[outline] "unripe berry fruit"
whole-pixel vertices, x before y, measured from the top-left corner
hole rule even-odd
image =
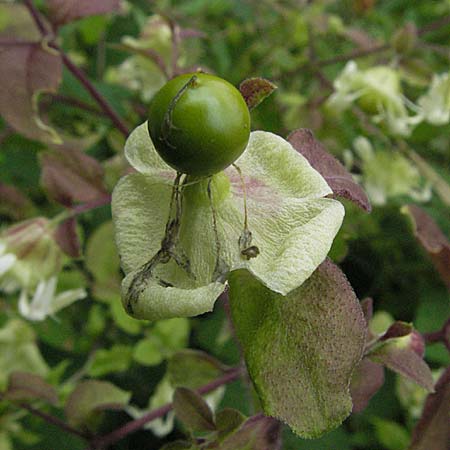
[[[250,116],[248,108],[240,92],[232,85],[225,80],[215,76],[203,73],[192,73],[178,76],[168,82],[155,95],[150,105],[148,125],[149,133],[157,151],[164,161],[179,172],[197,176],[207,176],[221,171],[234,162],[244,151],[248,143],[250,132]]]

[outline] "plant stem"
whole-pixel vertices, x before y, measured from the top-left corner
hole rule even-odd
[[[93,98],[104,112],[111,120],[116,127],[126,137],[130,134],[127,126],[113,109],[104,97],[100,93],[80,68],[76,66],[57,44],[51,40],[48,45],[59,52],[63,63],[68,70],[74,75]],[[31,0],[23,0],[31,15],[43,38],[48,37],[48,31],[41,17],[39,12],[33,4]]]
[[[129,422],[123,426],[106,435],[94,439],[91,443],[91,448],[93,449],[102,450],[107,448],[111,445],[125,438],[126,436],[139,430],[146,424],[158,418],[162,417],[174,408],[172,403],[169,403],[151,411],[140,418]],[[238,366],[229,370],[221,377],[197,389],[197,392],[201,395],[211,392],[219,387],[235,381],[243,374],[243,368]]]
[[[48,414],[35,408],[28,404],[24,403],[20,403],[19,406],[36,416],[41,418],[48,423],[54,425],[62,430],[81,438],[88,441],[91,437],[82,432],[72,427],[57,417]]]
[[[440,330],[434,332],[424,333],[422,335],[426,343],[431,343],[442,342],[446,347],[449,352],[450,350],[450,318],[444,324]]]

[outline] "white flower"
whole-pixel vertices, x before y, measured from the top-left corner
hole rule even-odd
[[[0,276],[4,275],[14,264],[16,260],[17,259],[15,255],[11,253],[4,253],[6,249],[6,245],[0,242]]]
[[[418,103],[421,108],[421,113],[426,121],[434,125],[444,125],[450,121],[450,77],[448,73],[438,75],[434,75],[431,85],[427,93],[419,98]]]
[[[21,292],[18,305],[20,314],[29,320],[40,321],[73,303],[75,301],[86,297],[86,291],[80,288],[66,291],[55,295],[57,277],[54,276],[47,280],[43,280],[39,282],[30,303],[28,295],[27,289],[23,288]]]

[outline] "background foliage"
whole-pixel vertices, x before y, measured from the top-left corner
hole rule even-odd
[[[329,256],[343,269],[359,299],[373,298],[372,332],[384,332],[395,319],[412,323],[427,341],[425,359],[437,380],[449,364],[449,318],[450,236],[450,83],[449,78],[450,44],[450,1],[427,2],[400,0],[236,1],[232,0],[78,1],[45,1],[0,3],[0,264],[0,388],[4,391],[0,405],[0,449],[86,449],[86,438],[98,447],[109,441],[115,449],[156,448],[185,437],[187,429],[201,439],[211,427],[233,428],[227,421],[241,422],[243,417],[223,414],[225,424],[213,423],[206,406],[180,389],[174,426],[172,413],[135,428],[119,428],[171,401],[175,385],[195,389],[206,386],[207,400],[219,410],[233,407],[248,417],[256,414],[259,405],[245,376],[239,377],[240,352],[227,317],[226,301],[218,302],[213,313],[191,319],[170,319],[150,324],[127,317],[120,303],[121,274],[113,233],[109,203],[112,187],[129,169],[122,152],[127,133],[147,119],[147,107],[154,92],[171,76],[200,67],[237,84],[250,77],[265,77],[278,89],[252,112],[252,127],[285,136],[297,128],[311,128],[329,152],[338,158],[366,190],[373,206],[370,215],[345,200],[346,219]],[[288,429],[258,416],[245,426],[261,440],[247,448],[318,449],[413,449],[446,450],[448,405],[427,402],[432,418],[421,422],[423,436],[435,417],[444,417],[444,424],[437,428],[445,440],[420,443],[414,430],[427,394],[425,390],[386,369],[384,382],[363,411],[353,414],[339,428],[317,440],[301,440]],[[2,253],[15,224],[36,217],[20,236],[30,247],[14,247],[21,264],[1,272],[9,262]],[[57,277],[57,285],[45,284],[47,305],[39,304],[31,279],[44,273]],[[350,60],[357,63],[357,76],[349,80],[343,74]],[[449,398],[449,379],[442,376],[439,387],[442,398]],[[185,414],[184,404],[203,414]],[[385,79],[370,70],[383,66]],[[209,385],[219,378],[226,387]],[[443,76],[443,87],[431,88]],[[109,433],[121,429],[120,440]]]

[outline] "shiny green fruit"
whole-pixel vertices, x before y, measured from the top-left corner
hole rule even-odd
[[[250,116],[248,108],[240,92],[232,85],[225,80],[215,76],[203,73],[192,73],[178,76],[168,82],[155,95],[150,105],[148,125],[150,136],[158,153],[165,162],[179,172],[197,176],[207,176],[221,171],[234,162],[244,151],[248,143],[250,132]]]

